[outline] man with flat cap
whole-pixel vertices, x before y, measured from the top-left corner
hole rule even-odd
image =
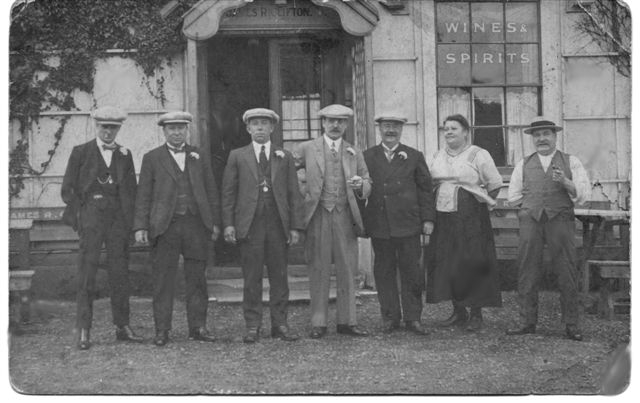
[[[286,341],[294,341],[299,337],[289,329],[287,323],[287,307],[289,296],[287,264],[288,245],[297,244],[302,226],[301,219],[302,197],[299,190],[294,160],[290,152],[272,144],[270,137],[280,117],[272,110],[261,108],[246,110],[243,120],[252,139],[250,145],[231,151],[224,173],[222,192],[222,209],[224,229],[224,237],[227,242],[239,244],[244,282],[243,307],[246,330],[243,340],[246,344],[259,341],[262,318],[262,288],[263,268],[266,263],[269,281],[269,301],[271,321],[271,336]]]
[[[326,334],[331,266],[334,262],[337,282],[337,332],[353,336],[368,336],[367,332],[357,326],[355,295],[355,275],[358,249],[357,236],[365,234],[357,199],[367,199],[371,190],[369,175],[362,153],[342,138],[354,111],[346,106],[334,104],[319,110],[324,134],[316,139],[302,143],[296,153],[296,166],[306,170],[306,188],[304,192],[304,215],[303,226],[306,230],[306,255],[309,273],[311,306],[312,338],[321,338]]]
[[[73,148],[65,173],[61,189],[61,196],[66,205],[62,220],[79,233],[79,262],[77,280],[77,307],[78,349],[85,350],[90,348],[90,330],[92,323],[92,306],[95,295],[95,282],[102,245],[106,244],[107,264],[113,322],[116,326],[116,340],[142,342],[142,337],[136,335],[129,325],[129,301],[130,289],[128,273],[129,253],[128,249],[131,231],[136,193],[136,180],[133,160],[129,150],[114,142],[127,114],[116,107],[106,106],[93,111],[92,116],[95,121],[96,138]]]
[[[537,117],[524,132],[531,135],[536,152],[526,157],[515,166],[509,185],[508,198],[510,204],[519,206],[520,236],[518,258],[518,297],[520,308],[521,327],[507,330],[507,335],[517,335],[535,333],[538,316],[538,287],[542,273],[543,248],[545,243],[549,249],[553,267],[557,274],[562,313],[562,320],[566,326],[566,334],[568,338],[579,341],[583,338],[579,328],[579,305],[578,286],[579,278],[577,265],[576,248],[574,243],[575,229],[574,204],[586,201],[590,194],[590,183],[586,172],[578,158],[556,149],[557,133],[563,129],[544,117]]]
[[[158,124],[162,127],[166,143],[145,154],[143,158],[136,201],[134,226],[136,241],[152,245],[153,308],[156,333],[154,344],[164,346],[169,340],[168,334],[171,327],[175,279],[180,254],[184,259],[184,271],[186,287],[186,304],[189,339],[210,342],[216,340],[206,329],[208,297],[205,269],[209,240],[216,240],[220,232],[221,219],[219,194],[209,161],[197,148],[186,143],[188,125],[192,120],[191,113],[178,111],[165,113],[159,117]]]
[[[426,335],[430,332],[421,324],[422,302],[422,293],[424,289],[424,273],[419,263],[421,253],[420,234],[430,235],[434,228],[435,213],[431,177],[423,153],[400,142],[403,126],[407,119],[399,114],[391,113],[377,117],[381,139],[381,143],[365,151],[364,156],[373,184],[364,215],[365,232],[370,236],[375,256],[373,269],[383,322],[383,332],[390,333],[400,327],[400,321],[404,320],[406,329],[420,335]],[[400,276],[400,291],[397,280],[398,271]]]

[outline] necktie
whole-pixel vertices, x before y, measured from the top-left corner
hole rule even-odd
[[[336,156],[337,152],[335,141],[333,143],[332,141],[331,147],[331,151],[334,157]]]
[[[385,154],[387,158],[387,159],[390,163],[393,158],[393,156],[394,152],[390,150],[386,149],[385,150]]]
[[[185,147],[179,148],[168,146],[169,150],[170,150],[174,153],[184,153],[185,151]]]
[[[118,147],[116,143],[112,143],[110,144],[103,144],[102,147],[103,150],[108,150],[112,151],[116,149]]]
[[[262,144],[261,149],[259,156],[259,163],[261,170],[263,174],[266,172],[267,168],[267,164],[268,164],[266,155],[265,150],[265,146],[263,145]]]

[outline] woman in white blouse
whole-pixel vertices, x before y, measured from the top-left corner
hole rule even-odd
[[[462,325],[469,331],[479,330],[482,325],[482,306],[502,306],[497,267],[497,261],[489,211],[496,203],[495,199],[502,185],[502,179],[491,156],[486,150],[471,144],[469,123],[461,114],[448,116],[444,121],[445,147],[437,152],[429,169],[435,186],[437,214],[435,228],[430,242],[427,288],[427,302],[435,303],[451,299],[454,308],[451,317],[441,323],[442,326]]]

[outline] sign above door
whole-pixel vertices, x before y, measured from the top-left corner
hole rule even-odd
[[[299,0],[291,1],[257,0],[253,1],[241,0],[201,0],[192,7],[184,16],[183,32],[189,38],[195,40],[206,40],[215,35],[219,30],[232,31],[241,31],[254,30],[259,31],[280,30],[294,30],[343,29],[350,34],[357,36],[365,36],[375,28],[378,20],[377,9],[367,0],[351,0],[347,2],[343,0]]]

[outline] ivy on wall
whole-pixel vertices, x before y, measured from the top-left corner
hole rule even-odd
[[[10,33],[10,120],[18,122],[21,137],[10,154],[10,195],[15,198],[24,187],[24,175],[40,175],[45,172],[57,149],[69,117],[63,115],[57,130],[51,134],[52,147],[48,152],[48,159],[35,168],[30,165],[28,155],[28,132],[43,111],[54,110],[70,111],[77,110],[73,96],[75,91],[92,92],[94,87],[95,61],[107,56],[106,51],[110,49],[126,50],[120,55],[133,59],[144,73],[143,83],[150,92],[164,104],[165,99],[163,87],[162,64],[184,49],[186,42],[181,32],[182,16],[197,0],[178,0],[178,6],[164,19],[159,11],[169,0],[27,0],[16,3],[12,11]],[[150,82],[156,82],[156,92],[152,91]]]

